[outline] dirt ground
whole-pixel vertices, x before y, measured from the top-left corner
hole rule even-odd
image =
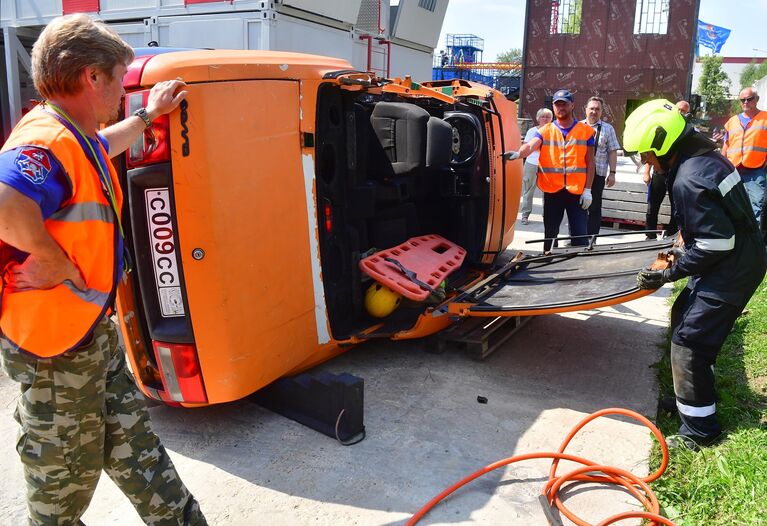
[[[662,351],[668,308],[666,290],[626,304],[596,310],[534,318],[487,360],[478,363],[456,348],[440,355],[425,353],[423,342],[376,342],[363,345],[319,368],[333,373],[347,372],[364,378],[366,440],[349,447],[247,401],[194,410],[156,406],[150,409],[155,427],[186,483],[197,497],[211,525],[399,525],[444,488],[478,468],[517,453],[556,449],[571,426],[589,413],[607,407],[627,407],[654,418],[657,398],[654,364]],[[421,524],[548,524],[536,498],[548,473],[548,462],[536,461],[502,468],[472,483],[438,506]],[[646,474],[651,435],[644,427],[622,419],[610,418],[592,423],[573,444],[570,452]],[[13,446],[17,426],[12,418],[18,387],[0,373],[0,497],[0,524],[24,524],[25,508],[21,468]],[[105,476],[83,520],[86,524],[132,526],[141,523],[128,501]],[[571,491],[567,503],[583,517],[595,522],[615,512],[637,506],[631,498],[616,490],[577,491]],[[541,234],[540,215],[534,215],[525,232],[519,231],[518,240]],[[488,404],[476,403],[479,395],[487,397]]]

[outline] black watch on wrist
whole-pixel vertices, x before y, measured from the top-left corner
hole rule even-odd
[[[142,107],[137,110],[133,113],[133,115],[138,116],[145,124],[148,129],[152,124],[152,122],[146,109]]]

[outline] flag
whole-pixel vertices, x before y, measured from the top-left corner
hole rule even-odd
[[[730,34],[731,30],[721,27],[712,25],[699,20],[698,23],[698,44],[712,49],[714,53],[719,53]]]

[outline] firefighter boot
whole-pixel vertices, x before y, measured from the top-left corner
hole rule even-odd
[[[692,349],[672,342],[671,349],[671,363],[675,395],[681,423],[678,434],[690,439],[699,445],[709,445],[718,439],[721,433],[721,428],[716,415],[714,376],[713,367],[717,352],[703,349]]]

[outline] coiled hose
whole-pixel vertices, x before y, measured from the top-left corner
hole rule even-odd
[[[542,491],[540,498],[551,524],[557,523],[551,511],[552,506],[578,526],[593,526],[570,511],[559,498],[559,492],[563,485],[569,482],[590,482],[619,485],[623,487],[643,505],[646,511],[630,511],[616,514],[598,523],[597,526],[606,526],[625,519],[638,518],[649,520],[649,525],[654,526],[660,525],[675,526],[673,522],[661,515],[658,500],[648,484],[660,477],[668,466],[669,454],[664,437],[658,428],[645,417],[631,410],[620,408],[608,408],[590,414],[573,427],[560,446],[557,452],[535,452],[509,457],[491,464],[471,474],[447,488],[428,502],[407,522],[407,526],[414,526],[435,506],[446,497],[473,480],[500,467],[526,460],[548,458],[553,459],[548,480]],[[625,470],[610,466],[601,465],[584,458],[564,453],[566,448],[576,434],[586,425],[593,420],[607,415],[617,415],[629,417],[640,422],[650,429],[659,442],[662,453],[662,461],[660,467],[651,475],[641,478]],[[556,471],[560,460],[567,460],[582,464],[584,466],[558,477]]]

